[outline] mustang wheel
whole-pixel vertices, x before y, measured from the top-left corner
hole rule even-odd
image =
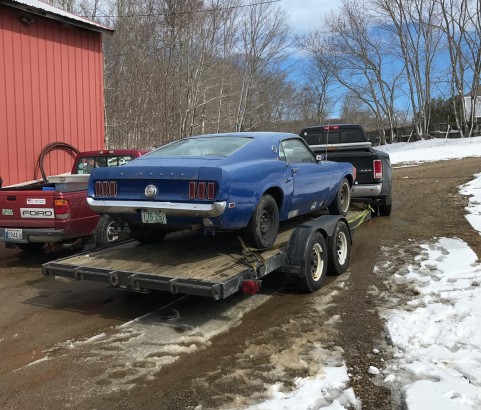
[[[326,277],[328,260],[328,255],[326,243],[323,235],[319,232],[315,232],[310,238],[305,248],[299,248],[299,250],[304,252],[301,258],[297,257],[296,259],[302,261],[301,270],[300,274],[296,279],[298,289],[304,292],[312,292],[318,290],[322,285]]]
[[[108,217],[102,216],[99,220],[94,232],[95,242],[96,246],[101,246],[117,241],[119,238],[118,229],[118,225],[117,221],[113,219]]]
[[[337,215],[341,215],[346,216],[349,209],[350,203],[351,189],[348,179],[344,178],[341,183],[335,198],[331,204],[328,207],[330,214]]]
[[[247,226],[242,230],[242,236],[247,243],[252,246],[260,249],[269,247],[273,245],[276,239],[279,227],[279,216],[277,204],[272,196],[268,194],[262,196]]]
[[[331,275],[339,275],[343,273],[347,270],[350,261],[351,245],[351,241],[348,227],[341,219],[336,225],[329,244],[329,256],[328,273]]]

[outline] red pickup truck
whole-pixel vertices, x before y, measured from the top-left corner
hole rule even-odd
[[[38,251],[47,243],[76,244],[81,243],[85,248],[100,246],[113,241],[117,239],[117,234],[113,232],[114,222],[93,212],[86,202],[86,191],[90,170],[95,167],[104,167],[119,166],[147,152],[143,150],[120,149],[82,152],[77,155],[70,174],[47,177],[47,182],[37,181],[0,188],[0,242],[5,242],[6,248],[13,248],[18,247],[25,251]]]

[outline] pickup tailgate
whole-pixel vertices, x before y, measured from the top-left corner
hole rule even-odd
[[[370,149],[359,149],[361,150],[324,151],[316,150],[316,154],[321,154],[327,155],[328,160],[339,162],[349,162],[355,166],[357,171],[356,180],[359,184],[371,184],[376,182],[380,182],[380,179],[374,179],[374,160],[379,159]]]
[[[54,198],[54,191],[34,190],[19,191],[11,190],[0,191],[0,207],[1,211],[0,220],[0,226],[4,228],[55,228]]]

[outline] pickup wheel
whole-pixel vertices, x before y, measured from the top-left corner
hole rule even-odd
[[[293,259],[300,263],[301,269],[300,274],[295,279],[296,287],[303,292],[313,292],[320,289],[327,275],[328,255],[327,246],[323,235],[319,232],[315,232],[308,241],[305,247],[301,247],[297,248],[297,252],[302,252],[302,255],[295,255]]]
[[[17,246],[20,249],[25,252],[29,252],[33,253],[34,252],[40,252],[45,244],[44,242],[30,242],[28,243],[18,243]]]
[[[118,222],[111,218],[106,216],[101,216],[94,232],[95,246],[102,246],[119,240],[119,236],[118,229]]]
[[[329,275],[339,275],[343,273],[347,270],[349,264],[351,251],[351,242],[349,229],[344,221],[341,220],[337,222],[334,232],[329,243],[329,250],[328,248],[329,256],[328,271]]]
[[[273,197],[269,194],[265,194],[261,198],[256,208],[253,213],[247,226],[241,232],[243,239],[250,245],[258,249],[267,248],[274,244],[279,230],[279,214],[277,204]]]
[[[391,212],[392,205],[392,201],[391,196],[386,197],[388,198],[383,199],[379,205],[379,214],[382,216],[390,216]]]
[[[336,196],[332,202],[328,207],[330,214],[335,215],[341,215],[346,216],[350,205],[351,187],[347,178],[344,178],[341,182]]]

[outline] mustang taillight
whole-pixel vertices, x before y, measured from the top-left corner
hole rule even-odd
[[[116,197],[118,193],[117,186],[117,182],[115,181],[96,181],[95,184],[95,196],[98,197]]]
[[[379,179],[383,178],[382,177],[382,160],[374,160],[373,163],[374,174],[374,178]]]
[[[58,219],[68,219],[70,216],[70,204],[68,200],[62,199],[56,199],[54,202],[54,206],[55,218]]]
[[[190,181],[189,184],[189,199],[213,200],[215,197],[215,182],[200,182]]]

